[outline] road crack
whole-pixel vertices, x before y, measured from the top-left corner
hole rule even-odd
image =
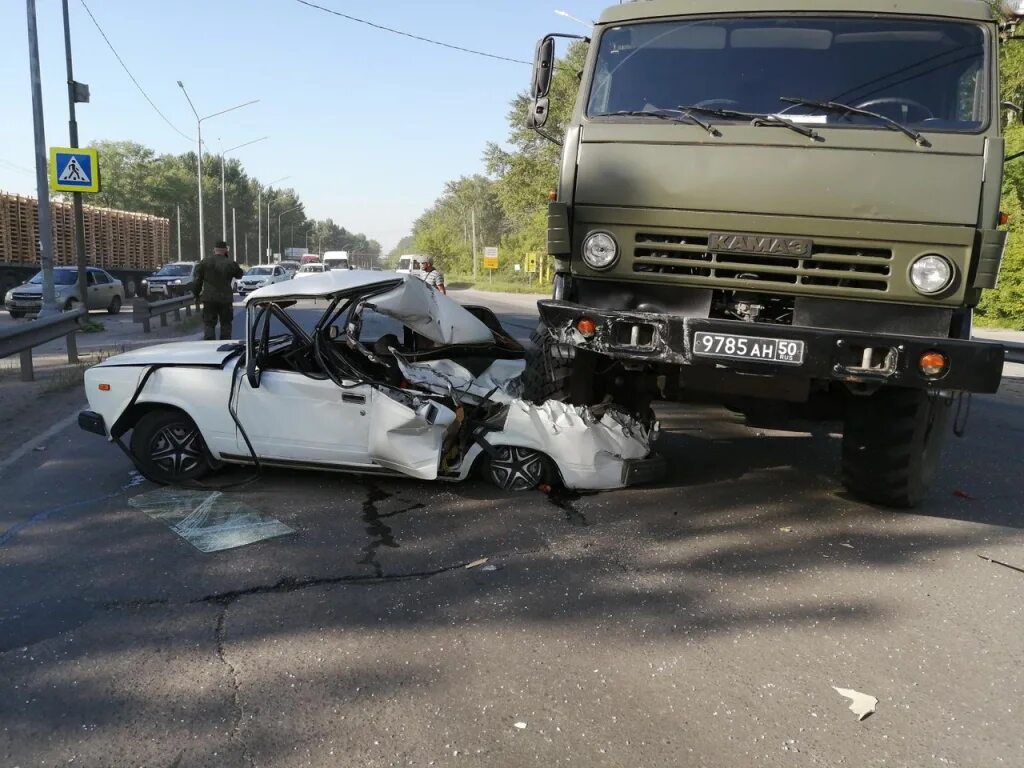
[[[250,768],[256,768],[256,764],[242,733],[242,727],[245,716],[244,708],[241,700],[240,687],[237,671],[225,654],[226,634],[225,626],[227,613],[230,608],[230,603],[225,603],[218,615],[214,633],[216,654],[218,659],[226,668],[231,689],[232,706],[235,718],[228,736],[240,746],[244,760]]]

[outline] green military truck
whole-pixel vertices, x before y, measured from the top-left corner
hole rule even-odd
[[[983,0],[649,0],[612,6],[595,23],[574,111],[563,138],[561,181],[549,209],[549,251],[556,264],[554,296],[539,303],[541,323],[525,381],[528,396],[591,404],[611,399],[647,416],[651,401],[709,397],[749,412],[760,403],[785,403],[805,416],[843,420],[842,473],[846,489],[866,501],[899,507],[917,506],[927,491],[960,393],[993,393],[999,386],[1005,354],[1002,346],[971,341],[972,313],[985,289],[994,288],[1005,244],[999,208],[1004,159],[997,64],[1002,26]],[[534,70],[530,125],[544,133],[554,62],[554,34],[539,42]]]

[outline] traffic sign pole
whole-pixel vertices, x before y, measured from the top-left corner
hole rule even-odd
[[[41,82],[35,0],[26,0],[31,81],[37,187],[40,260],[42,275],[42,304],[38,317],[42,317],[58,314],[55,299],[53,267],[53,244],[49,192],[47,174],[47,159],[44,120],[42,104]]]
[[[78,148],[79,142],[76,115],[76,84],[74,80],[68,0],[62,0],[69,107],[69,144],[71,148]],[[75,229],[75,244],[78,273],[77,278],[79,295],[83,306],[87,307],[87,282],[86,278],[87,260],[84,230],[84,216],[81,192],[72,192]],[[98,173],[98,167],[92,167],[92,174]]]

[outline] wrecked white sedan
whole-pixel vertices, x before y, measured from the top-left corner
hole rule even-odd
[[[369,271],[332,271],[259,289],[246,298],[246,339],[238,342],[194,341],[153,346],[113,357],[87,371],[85,381],[90,410],[80,413],[79,426],[116,442],[148,479],[173,485],[192,482],[226,463],[381,474],[398,474],[423,479],[463,480],[476,469],[504,490],[528,490],[547,482],[578,489],[611,489],[650,479],[661,466],[650,454],[656,432],[616,409],[580,408],[555,402],[532,404],[518,398],[525,352],[486,307],[463,307],[411,276]]]

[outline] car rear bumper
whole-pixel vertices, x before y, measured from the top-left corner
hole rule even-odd
[[[920,389],[993,393],[999,389],[1006,349],[998,344],[955,339],[875,334],[829,329],[763,324],[589,308],[562,300],[538,301],[541,319],[562,347],[585,349],[625,361],[726,369],[757,375],[889,385]],[[805,344],[803,358],[800,364],[701,356],[695,352],[694,338],[697,333],[723,334],[769,341],[781,339]],[[919,370],[918,361],[927,352],[941,352],[949,362],[943,375],[929,378]],[[595,325],[595,334],[586,338],[575,327],[581,319],[590,319]],[[873,358],[880,363],[865,368],[864,360]]]

